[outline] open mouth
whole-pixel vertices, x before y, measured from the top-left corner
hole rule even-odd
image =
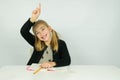
[[[47,34],[46,34],[42,36],[41,39],[45,40],[47,36]]]

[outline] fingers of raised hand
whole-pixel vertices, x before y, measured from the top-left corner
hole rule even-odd
[[[33,9],[33,13],[35,13],[33,14],[40,13],[41,9],[41,4],[39,4],[39,7],[38,5],[34,11]]]
[[[40,12],[41,10],[41,4],[39,3],[38,7],[35,9]]]

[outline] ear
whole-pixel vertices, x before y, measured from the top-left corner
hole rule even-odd
[[[51,26],[49,26],[50,31],[52,31],[53,30]]]

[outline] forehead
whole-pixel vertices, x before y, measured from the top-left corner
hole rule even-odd
[[[38,31],[44,28],[48,28],[49,27],[44,24],[38,24],[35,29],[35,31]]]
[[[36,26],[36,30],[39,29],[46,28],[47,26],[43,24],[39,24]]]

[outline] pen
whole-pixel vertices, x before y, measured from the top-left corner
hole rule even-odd
[[[39,67],[38,69],[33,72],[33,74],[35,74],[39,72],[42,68],[43,67]]]

